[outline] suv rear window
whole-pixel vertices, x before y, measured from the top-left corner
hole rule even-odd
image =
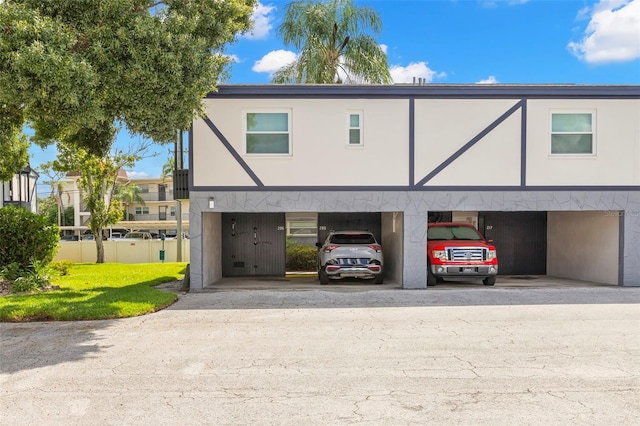
[[[332,235],[330,239],[330,243],[335,244],[372,244],[376,243],[375,239],[372,234],[355,234],[336,234]]]

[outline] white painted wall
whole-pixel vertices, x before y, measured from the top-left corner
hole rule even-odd
[[[409,184],[409,99],[232,99],[205,99],[206,113],[265,186],[404,186]],[[555,99],[527,100],[526,185],[640,185],[640,100]],[[517,103],[519,99],[415,99],[415,166],[414,181],[418,182]],[[427,183],[426,186],[518,186],[521,178],[521,111],[518,110]],[[194,125],[194,152],[192,169],[195,186],[256,186],[251,179],[203,121],[195,120]],[[270,110],[290,110],[292,147],[290,156],[244,155],[243,112]],[[595,132],[596,154],[592,156],[550,156],[550,111],[588,110],[596,111]],[[347,113],[359,109],[363,112],[363,147],[347,146]]]
[[[478,224],[478,211],[452,211],[452,222],[458,222],[469,223],[473,225],[477,230]]]
[[[600,211],[564,211],[549,211],[547,221],[547,275],[551,276],[611,284],[618,284],[619,250],[619,217],[608,212]]]
[[[520,100],[463,100],[416,100],[415,111],[415,182],[419,181],[432,171],[516,104]],[[426,184],[427,186],[438,185],[520,185],[520,163],[521,139],[520,112],[516,111],[507,119]]]
[[[265,100],[231,99],[206,99],[205,103],[207,115],[266,186],[346,186],[407,185],[409,181],[409,135],[408,100],[319,99],[273,99]],[[194,184],[198,186],[214,185],[219,186],[230,185],[251,186],[255,185],[204,122],[199,120],[194,123],[194,155],[193,162]],[[244,154],[243,113],[249,111],[269,111],[270,107],[275,110],[290,109],[292,128],[291,127],[292,149],[291,155],[277,156]],[[363,146],[348,146],[347,113],[355,110],[363,110]]]
[[[532,100],[528,100],[527,153],[527,185],[636,185],[640,183],[640,100]],[[550,151],[550,127],[551,111],[570,111],[590,109],[595,111],[595,146],[596,154],[592,156],[551,156]]]

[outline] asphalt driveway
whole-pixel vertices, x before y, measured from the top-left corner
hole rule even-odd
[[[317,290],[231,290],[184,294],[171,308],[148,316],[110,321],[0,324],[0,423],[10,425],[177,425],[260,425],[369,424],[373,425],[448,424],[489,425],[535,424],[640,425],[640,288],[596,287],[505,289],[498,288],[406,290],[387,289],[350,292]]]

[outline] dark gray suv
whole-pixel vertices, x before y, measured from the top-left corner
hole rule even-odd
[[[330,279],[338,279],[350,277],[372,279],[377,284],[383,284],[383,257],[382,248],[370,231],[331,231],[323,244],[319,242],[315,245],[319,248],[317,266],[319,279],[321,284],[328,284]]]

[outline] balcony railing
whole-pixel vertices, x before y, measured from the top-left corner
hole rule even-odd
[[[130,219],[133,221],[153,221],[172,220],[170,221],[176,220],[175,214],[174,217],[168,213],[164,214],[130,214]],[[182,213],[182,221],[189,221],[189,213]]]
[[[173,190],[168,190],[163,193],[161,192],[157,192],[139,193],[140,197],[146,202],[148,201],[152,202],[157,201],[174,201],[173,194]]]

